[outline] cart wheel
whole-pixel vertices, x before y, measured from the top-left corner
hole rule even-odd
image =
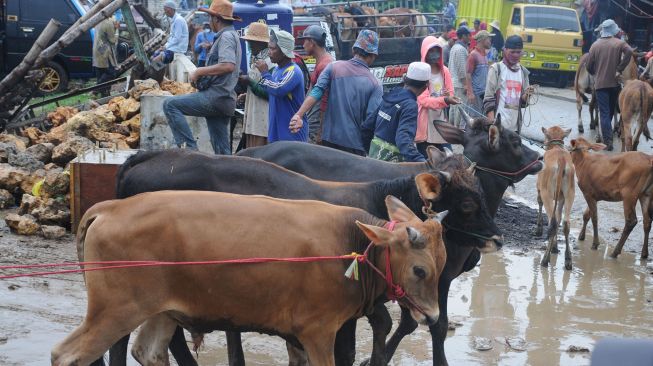
[[[68,82],[68,76],[64,68],[59,64],[55,62],[51,61],[41,69],[45,72],[45,76],[38,89],[39,94],[44,95],[66,91]]]

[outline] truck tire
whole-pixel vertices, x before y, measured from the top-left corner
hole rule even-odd
[[[556,83],[556,87],[559,88],[566,88],[569,83],[570,80],[572,80],[570,76],[567,72],[561,72],[558,76],[557,82]]]
[[[66,90],[68,85],[69,78],[67,72],[58,62],[50,61],[42,68],[46,74],[44,79],[39,86],[38,91],[39,95],[45,95],[62,92]]]

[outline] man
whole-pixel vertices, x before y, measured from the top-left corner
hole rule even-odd
[[[98,84],[111,80],[115,77],[117,62],[115,56],[115,49],[118,38],[115,30],[119,28],[119,23],[111,18],[107,18],[98,24],[95,28],[95,35],[93,47],[93,59],[92,63],[96,74]]]
[[[493,63],[498,61],[500,57],[502,51],[504,47],[504,39],[500,29],[499,21],[495,20],[489,24],[491,28],[490,30],[493,35],[492,40],[492,47],[489,53],[488,60]]]
[[[299,109],[305,99],[304,86],[304,78],[299,66],[291,61],[295,57],[293,52],[295,40],[291,34],[285,31],[276,31],[272,30],[268,46],[270,61],[278,65],[271,73],[266,62],[261,59],[255,63],[261,74],[260,86],[269,94],[269,116],[268,143],[279,141],[301,141],[306,142],[308,138],[308,125],[302,120],[302,127],[298,129],[288,129],[291,118]]]
[[[471,37],[470,41],[469,50],[470,52],[474,49],[476,48],[476,42],[477,42],[475,37],[476,35],[481,29],[480,27],[481,23],[479,19],[475,19],[473,23],[473,29],[471,32]]]
[[[494,35],[489,33],[485,30],[480,30],[474,37],[477,43],[476,47],[472,51],[468,57],[466,69],[465,88],[469,106],[479,114],[483,114],[483,98],[487,81],[488,67],[487,53],[491,46],[491,40]]]
[[[607,19],[595,30],[600,32],[600,39],[595,42],[590,48],[587,68],[589,73],[594,76],[594,85],[598,102],[599,109],[601,130],[603,141],[609,151],[613,151],[612,126],[612,120],[618,100],[619,88],[619,75],[627,66],[631,60],[632,50],[626,42],[614,37],[620,30],[616,23],[611,19]]]
[[[233,26],[233,21],[241,21],[239,17],[233,15],[233,6],[229,0],[213,0],[211,7],[197,9],[209,13],[211,30],[217,32],[215,41],[209,52],[207,66],[198,68],[189,77],[191,82],[200,90],[196,93],[176,96],[168,98],[163,104],[163,108],[177,145],[197,150],[197,144],[184,115],[199,116],[206,117],[207,125],[213,149],[216,154],[231,155],[231,148],[229,141],[229,122],[235,111],[236,97],[234,89],[238,80],[240,60],[242,54],[239,37]]]
[[[430,71],[428,87],[417,99],[418,105],[418,112],[417,129],[415,139],[418,151],[426,158],[427,154],[426,150],[428,146],[432,145],[442,150],[446,147],[451,147],[439,133],[435,127],[434,123],[447,123],[446,108],[450,105],[454,105],[460,103],[457,99],[451,95],[453,90],[451,76],[447,67],[443,65],[442,53],[442,48],[435,38],[431,36],[426,36],[422,42],[421,51],[421,60],[430,66]]]
[[[444,4],[443,11],[443,15],[445,24],[452,25],[454,25],[456,18],[456,9],[454,4],[449,0],[445,0],[443,6]]]
[[[449,33],[452,27],[451,26],[447,26],[445,31],[441,33],[441,35],[436,39],[443,48],[449,41]]]
[[[153,54],[153,61],[158,62],[169,63],[173,61],[175,52],[184,54],[188,50],[189,42],[189,33],[187,24],[183,17],[180,16],[176,10],[176,2],[169,0],[164,3],[164,13],[169,18],[170,28],[170,34],[165,45]]]
[[[379,160],[395,162],[422,162],[426,160],[416,148],[414,141],[416,130],[418,109],[417,102],[417,96],[422,94],[426,90],[432,68],[424,62],[414,62],[409,65],[406,76],[405,74],[403,87],[396,87],[383,97],[382,101],[374,118],[367,118],[362,127],[362,133],[364,148],[369,151],[368,156]]]
[[[248,86],[246,94],[242,94],[239,98],[245,98],[244,117],[244,135],[246,148],[266,145],[268,136],[269,110],[268,95],[258,84],[261,78],[261,73],[256,66],[256,62],[263,60],[271,70],[275,65],[270,61],[268,44],[270,40],[268,26],[264,23],[258,22],[254,22],[249,25],[245,36],[240,38],[246,40],[251,52],[248,75],[240,77],[239,81]]]
[[[442,57],[444,64],[444,65],[448,67],[449,59],[450,55],[450,51],[458,39],[457,38],[457,34],[455,30],[451,30],[448,34],[448,40],[446,44],[442,46]]]
[[[381,86],[369,69],[378,55],[379,38],[376,32],[365,29],[360,32],[353,47],[354,58],[346,61],[337,61],[328,65],[295,116],[291,120],[290,128],[294,130],[302,127],[303,117],[320,99],[324,93],[328,93],[328,105],[323,126],[322,145],[364,156],[365,152],[362,142],[360,128],[363,122],[375,112],[381,100],[383,91]]]
[[[451,72],[452,80],[454,88],[454,96],[458,98],[462,101],[462,105],[459,105],[451,107],[451,120],[457,128],[465,128],[466,122],[461,113],[459,108],[464,108],[468,104],[467,95],[465,90],[466,80],[466,68],[468,53],[468,46],[470,38],[470,30],[465,26],[461,26],[457,31],[457,41],[451,49],[450,53],[448,66]]]
[[[210,24],[206,21],[203,25],[203,30],[197,34],[194,46],[194,51],[197,56],[197,66],[202,67],[206,66],[207,51],[211,48],[215,37],[215,34],[211,31]]]
[[[483,100],[485,115],[491,120],[495,119],[496,114],[501,114],[501,123],[503,127],[520,133],[522,120],[521,109],[527,106],[529,97],[533,92],[533,87],[529,85],[529,73],[527,69],[520,65],[520,60],[523,49],[523,42],[521,37],[517,35],[513,35],[506,39],[504,47],[504,56],[502,62],[495,63],[489,68],[487,82]]]
[[[648,60],[647,64],[640,77],[640,80],[647,82],[653,86],[653,57]]]
[[[327,34],[321,26],[317,25],[311,25],[305,29],[302,36],[299,38],[303,40],[303,47],[307,54],[316,59],[316,64],[313,72],[310,76],[310,88],[316,85],[317,81],[324,70],[333,60],[332,56],[326,51],[326,42]],[[309,138],[311,142],[320,144],[321,140],[322,125],[327,106],[328,94],[325,92],[319,105],[316,104],[307,115],[307,119],[309,124]]]
[[[653,59],[653,43],[650,44],[650,50],[644,54],[644,59],[647,64],[648,62],[652,57]]]

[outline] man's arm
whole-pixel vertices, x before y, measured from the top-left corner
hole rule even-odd
[[[628,65],[631,61],[633,52],[632,48],[624,41],[622,41],[621,48],[622,58],[620,63],[617,67],[617,71],[620,73],[623,72]]]
[[[166,50],[170,48],[179,44],[181,40],[181,31],[179,23],[176,21],[174,21],[171,26],[171,33],[166,43],[165,48]]]
[[[499,85],[498,74],[499,63],[497,63],[489,67],[486,88],[484,95],[483,105],[486,116],[490,119],[494,119],[495,110],[497,101],[496,100],[496,96],[498,89]]]
[[[594,45],[590,48],[586,67],[588,72],[591,76],[595,74],[595,65],[596,67],[595,54],[596,52],[592,50],[595,50]]]
[[[275,96],[284,96],[291,92],[295,88],[303,82],[303,75],[296,65],[286,69],[282,79],[278,81],[272,80],[272,76],[270,72],[264,72],[258,84],[266,90],[268,94]]]
[[[238,46],[237,41],[234,37],[229,37],[230,34],[224,34],[217,43],[217,51],[219,56],[216,64],[196,69],[194,76],[198,77],[203,76],[221,76],[233,72],[236,68],[240,60],[236,60],[236,51]]]
[[[317,81],[315,86],[311,90],[300,108],[293,118],[296,116],[300,119],[320,100],[324,92],[329,89],[331,81],[332,65],[334,64],[329,64],[322,72],[319,77]]]
[[[465,69],[466,75],[464,82],[465,89],[467,94],[468,101],[472,104],[475,100],[475,97],[472,86],[472,75],[476,67],[477,59],[474,55],[470,54],[467,60]]]
[[[415,162],[421,162],[426,161],[424,157],[417,149],[414,142],[417,126],[417,105],[414,103],[411,107],[407,107],[400,111],[400,117],[396,134],[395,139],[396,144],[401,154],[406,161]]]
[[[201,53],[201,47],[200,47],[203,42],[202,40],[201,42],[201,34],[198,34],[195,41],[194,48],[195,53]]]

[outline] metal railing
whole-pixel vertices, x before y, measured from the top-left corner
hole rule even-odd
[[[418,9],[429,0],[364,0],[362,1],[353,1],[362,6],[366,6],[371,7],[376,9],[380,12],[392,8],[399,8]],[[340,6],[344,6],[348,5],[352,3],[351,1],[345,1],[341,2],[337,2],[303,6],[301,7],[307,9],[323,7],[329,8],[331,7],[336,8]]]
[[[381,15],[383,14],[367,15],[333,15],[334,21],[338,24],[338,28],[341,33],[345,31],[354,31],[356,32],[362,29],[371,29],[377,31],[390,29],[396,34],[402,32],[408,28],[411,28],[411,36],[415,33],[415,29],[420,28],[432,28],[434,32],[439,32],[443,31],[445,25],[442,13],[399,13],[401,14]],[[423,15],[426,19],[426,24],[419,25],[414,23],[390,25],[384,26],[378,25],[377,18],[392,18],[413,17]],[[347,27],[343,25],[341,21],[343,19],[353,19],[356,24],[356,19],[374,19],[373,22],[363,27],[356,26],[352,27]]]

